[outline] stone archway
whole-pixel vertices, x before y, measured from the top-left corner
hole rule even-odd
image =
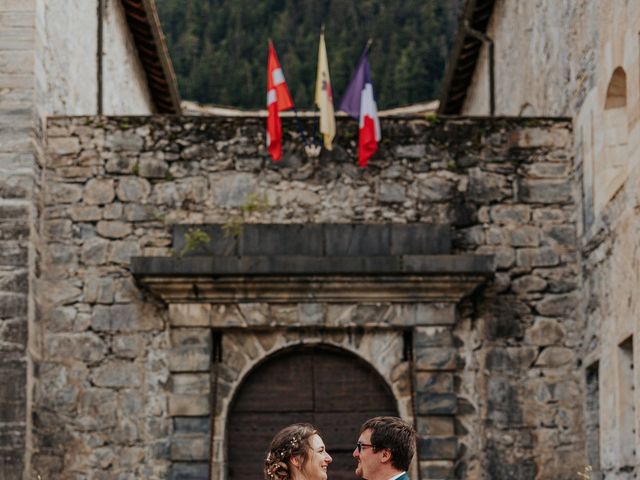
[[[319,428],[329,451],[334,460],[330,468],[330,477],[334,480],[354,479],[354,461],[351,456],[360,426],[364,420],[377,415],[398,415],[396,401],[387,384],[373,368],[354,355],[345,351],[325,346],[307,346],[281,352],[264,361],[249,374],[238,391],[229,412],[227,427],[227,442],[228,476],[229,480],[253,480],[261,477],[262,461],[270,440],[280,428],[295,422],[311,422]]]

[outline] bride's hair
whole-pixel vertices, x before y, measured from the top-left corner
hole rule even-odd
[[[310,447],[310,439],[313,435],[318,433],[317,429],[312,425],[307,423],[297,423],[284,428],[275,435],[271,443],[264,462],[264,475],[266,480],[290,480],[292,477],[290,459],[295,456],[299,456],[301,460],[301,467],[303,467],[309,456]]]

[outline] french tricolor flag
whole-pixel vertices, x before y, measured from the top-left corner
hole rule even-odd
[[[380,127],[368,60],[369,45],[367,45],[356,70],[340,103],[340,109],[359,121],[359,139],[358,160],[360,167],[366,167],[369,159],[377,150],[381,135]]]

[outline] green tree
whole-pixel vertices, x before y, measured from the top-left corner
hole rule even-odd
[[[249,108],[263,108],[265,103],[267,46],[269,37],[273,40],[296,105],[300,109],[312,108],[313,103],[319,33],[321,24],[325,25],[327,47],[336,104],[345,89],[368,38],[375,40],[369,57],[377,100],[380,109],[434,99],[438,95],[445,64],[456,25],[456,17],[462,0],[260,0],[156,0],[183,98],[201,102]]]

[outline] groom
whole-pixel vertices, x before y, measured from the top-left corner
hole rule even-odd
[[[407,473],[415,451],[416,437],[415,431],[411,425],[399,418],[386,416],[373,418],[365,422],[360,429],[360,434],[353,455],[358,461],[355,473],[360,477],[367,480],[410,480]]]

